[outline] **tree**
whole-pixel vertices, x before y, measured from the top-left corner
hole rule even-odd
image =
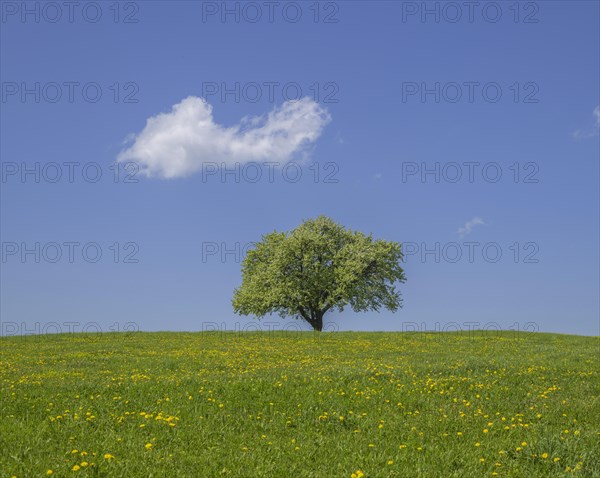
[[[306,320],[317,332],[323,329],[323,315],[330,310],[343,311],[348,304],[355,312],[378,310],[383,307],[395,312],[403,303],[395,286],[396,282],[406,282],[404,272],[400,265],[403,257],[399,243],[373,239],[371,235],[349,230],[323,215],[306,221],[289,233],[275,232],[264,235],[259,243],[249,250],[242,264],[242,285],[234,291],[232,303],[235,312],[242,315],[255,315],[259,318],[272,313],[278,313],[281,317],[292,316]]]

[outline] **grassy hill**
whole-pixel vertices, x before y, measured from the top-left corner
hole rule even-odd
[[[0,423],[0,477],[224,477],[507,477],[600,476],[600,421],[599,338],[505,332],[500,334],[322,333],[213,333],[151,333],[10,337],[0,339],[1,418]]]

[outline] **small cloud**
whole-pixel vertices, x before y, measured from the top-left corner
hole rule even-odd
[[[144,128],[139,134],[128,137],[130,145],[118,154],[117,161],[122,162],[132,161],[137,163],[144,174],[163,178],[185,177],[199,171],[206,162],[230,165],[255,161],[268,161],[284,163],[306,156],[310,146],[316,141],[331,118],[326,110],[310,98],[286,102],[265,115],[254,117],[244,117],[235,126],[225,127],[215,122],[212,113],[212,106],[202,98],[190,96],[173,106],[171,111],[148,118]]]
[[[587,139],[598,136],[600,129],[600,105],[594,109],[592,113],[595,118],[595,126],[584,130],[577,130],[572,133],[573,138],[577,140]]]
[[[478,217],[474,217],[474,218],[467,222],[461,227],[457,230],[457,234],[458,234],[460,238],[462,238],[470,234],[475,226],[480,225],[484,225],[485,223],[482,219]]]

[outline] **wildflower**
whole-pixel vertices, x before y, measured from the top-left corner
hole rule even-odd
[[[521,444],[522,448],[523,447],[527,446],[527,442],[523,441]]]
[[[484,463],[485,462],[485,458],[480,458],[479,461],[480,463]]]
[[[554,463],[556,463],[561,460],[560,459],[559,457],[555,457],[553,460]]]
[[[146,443],[145,447],[147,450],[151,450],[153,446],[152,443]]]
[[[483,433],[487,433],[490,431],[488,429],[484,429],[483,432]]]
[[[392,465],[394,463],[393,460],[388,460],[387,463],[388,465]]]
[[[474,446],[479,447],[480,445],[480,443],[478,442],[474,444],[476,445]]]
[[[544,459],[547,459],[549,455],[547,454],[549,453],[544,453],[540,456]]]
[[[53,470],[49,469],[48,469],[46,473],[47,475],[51,475],[53,474]]]
[[[109,460],[114,458],[114,456],[108,453],[104,454],[104,459],[105,459]]]
[[[72,471],[76,471],[80,470],[80,466],[79,465],[75,465],[72,467]]]
[[[88,462],[84,461],[80,463],[81,467],[86,467],[88,466]]]

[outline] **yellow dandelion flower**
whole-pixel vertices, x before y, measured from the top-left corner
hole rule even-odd
[[[104,459],[111,460],[109,459],[114,459],[114,456],[108,453],[107,453],[103,455]]]
[[[53,470],[49,469],[48,469],[46,473],[47,475],[51,475],[53,474]]]
[[[549,453],[544,453],[540,456],[544,459],[547,459],[549,455],[547,454]]]
[[[387,463],[388,465],[392,465],[394,463],[393,460],[388,460]]]
[[[79,465],[75,465],[72,467],[72,471],[76,471],[80,470],[80,466]]]
[[[559,457],[555,457],[553,460],[554,463],[556,463],[561,460],[560,459]]]
[[[146,449],[148,450],[152,449],[153,446],[152,443],[146,443],[145,446]]]
[[[81,462],[80,466],[82,467],[86,467],[88,466],[88,462],[84,461],[82,462]]]

